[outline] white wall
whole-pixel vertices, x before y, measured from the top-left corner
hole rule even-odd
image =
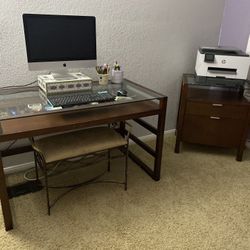
[[[165,94],[169,97],[166,128],[171,129],[175,127],[182,72],[194,72],[194,67],[196,52],[200,45],[217,46],[224,5],[224,0],[141,0],[134,1],[122,0],[72,0],[68,1],[52,0],[44,0],[40,1],[34,0],[11,0],[7,1],[1,0],[0,5],[1,14],[0,19],[0,86],[14,84],[23,84],[35,80],[38,72],[29,72],[27,68],[26,54],[22,23],[22,13],[31,13],[67,14],[82,15],[95,15],[97,20],[97,46],[99,63],[112,63],[116,59],[125,67],[125,77]],[[94,70],[85,72],[95,77]]]

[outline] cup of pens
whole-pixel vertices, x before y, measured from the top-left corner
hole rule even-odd
[[[98,75],[99,80],[99,84],[102,85],[107,85],[109,80],[109,74],[110,68],[108,64],[104,64],[100,66],[96,66],[96,70]]]

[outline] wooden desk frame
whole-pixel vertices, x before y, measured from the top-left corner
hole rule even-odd
[[[65,132],[70,130],[110,123],[120,122],[120,131],[123,135],[125,131],[124,121],[132,119],[149,131],[156,135],[156,146],[155,150],[149,147],[133,134],[129,137],[137,144],[154,157],[154,164],[153,169],[131,152],[129,152],[130,158],[135,162],[149,175],[156,181],[160,180],[162,152],[164,136],[165,120],[167,104],[167,96],[163,96],[157,100],[151,101],[142,101],[111,106],[79,111],[54,113],[4,120],[1,121],[1,125],[0,142],[25,138],[57,132]],[[2,157],[25,152],[32,150],[29,146],[27,146],[20,149],[16,149],[0,152],[0,193],[2,210],[4,219],[4,223],[6,231],[13,229],[13,223],[11,210],[7,190],[6,182],[3,168]],[[156,128],[140,118],[158,115],[158,123]]]

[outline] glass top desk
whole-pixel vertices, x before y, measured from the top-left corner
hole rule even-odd
[[[121,89],[126,90],[128,98],[115,101],[96,104],[88,104],[65,108],[53,108],[37,86],[29,87],[22,87],[2,88],[0,95],[0,142],[25,138],[57,132],[65,132],[71,130],[111,123],[119,122],[119,132],[124,135],[126,133],[125,128],[125,121],[133,119],[137,123],[156,135],[156,142],[155,149],[153,149],[140,140],[136,135],[131,134],[131,139],[148,153],[154,157],[154,166],[149,166],[133,153],[129,152],[130,158],[134,161],[148,174],[155,180],[160,180],[161,163],[166,110],[167,104],[167,97],[154,91],[132,82],[128,80],[124,80],[122,84],[109,84],[104,86],[93,82],[92,92],[95,92],[108,90],[111,94],[116,95],[117,91]],[[6,231],[13,228],[12,216],[7,193],[2,161],[2,157],[30,151],[31,147],[26,145],[26,147],[10,149],[6,151],[2,151],[0,156],[0,191],[1,201]],[[142,119],[140,119],[149,116],[158,116],[157,128],[153,126]]]

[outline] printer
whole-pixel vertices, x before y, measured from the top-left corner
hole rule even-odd
[[[244,52],[236,48],[222,47],[200,47],[197,54],[196,64],[195,69],[196,77],[196,81],[203,83],[212,82],[223,83],[221,84],[233,82],[236,84],[241,82],[243,83],[247,79],[250,63],[250,56]]]

